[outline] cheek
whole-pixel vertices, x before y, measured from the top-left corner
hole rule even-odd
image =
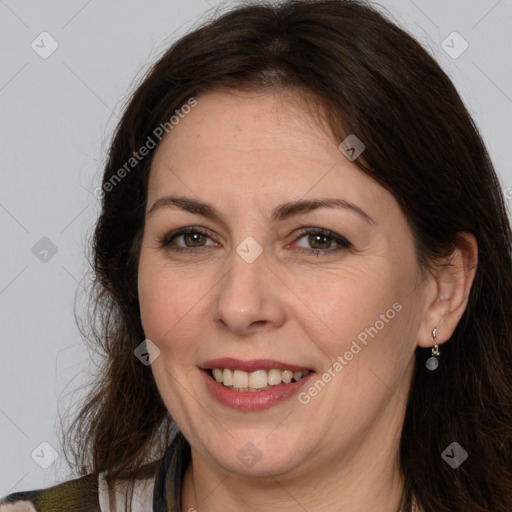
[[[184,315],[187,307],[187,290],[180,290],[177,280],[173,278],[172,274],[159,265],[151,265],[151,261],[147,263],[142,258],[139,270],[138,285],[139,300],[142,322],[146,336],[155,341],[162,341]]]
[[[384,264],[380,261],[350,269],[346,268],[342,273],[324,275],[315,281],[314,293],[309,296],[310,310],[315,312],[315,317],[308,312],[309,322],[304,320],[303,327],[316,345],[322,355],[321,365],[326,371],[340,355],[342,359],[338,374],[344,373],[345,377],[337,381],[347,384],[355,379],[354,385],[361,385],[360,379],[370,368],[379,373],[399,375],[401,366],[407,366],[415,346],[409,342],[413,340],[415,327],[413,320],[411,290],[414,286],[414,267],[405,268],[406,264],[396,265],[391,262]]]
[[[391,309],[394,303],[400,300],[401,291],[392,278],[389,267],[382,268],[378,273],[369,265],[364,268],[345,269],[341,272],[317,272],[313,283],[307,277],[302,279],[303,288],[300,292],[301,296],[306,298],[305,303],[310,312],[309,317],[317,317],[316,323],[324,332],[328,334],[327,338],[333,338],[341,342],[352,338],[367,327],[374,325],[378,320],[380,325],[380,315]],[[395,310],[391,310],[388,316],[394,316]]]
[[[142,264],[139,270],[138,292],[142,323],[145,335],[157,345],[163,354],[175,354],[181,358],[195,348],[193,340],[197,338],[198,320],[198,315],[204,318],[205,313],[204,309],[207,299],[206,295],[209,288],[202,279],[185,280],[179,277],[179,273],[161,264],[156,264],[152,267],[148,264]]]

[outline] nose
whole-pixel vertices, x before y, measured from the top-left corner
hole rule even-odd
[[[240,336],[248,335],[262,330],[271,329],[281,326],[285,322],[286,312],[283,298],[284,286],[275,275],[275,271],[270,269],[264,252],[251,262],[246,261],[237,253],[233,251],[223,278],[215,289],[217,293],[213,309],[214,313],[214,321],[222,328]]]

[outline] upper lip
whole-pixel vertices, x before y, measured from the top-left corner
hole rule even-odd
[[[238,360],[240,359],[226,357],[205,361],[200,368],[207,370],[218,368],[223,369],[242,370],[248,372],[264,369],[264,370],[277,369],[296,371],[307,371],[309,368],[302,366],[275,360],[268,359]]]

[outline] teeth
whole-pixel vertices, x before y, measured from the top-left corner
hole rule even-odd
[[[268,373],[267,380],[268,378],[268,385],[279,385],[281,382],[282,371],[278,369],[271,369]]]
[[[291,382],[300,380],[309,373],[309,370],[293,372],[289,370],[271,369],[268,371],[262,369],[254,371],[250,373],[240,370],[236,370],[216,368],[212,370],[212,377],[218,382],[229,388],[240,391],[258,391],[268,389],[273,386],[283,383],[287,384]]]
[[[247,388],[249,384],[249,375],[247,372],[239,370],[234,370],[233,375],[233,381],[232,386],[236,388]]]
[[[259,389],[263,388],[267,386],[267,374],[265,370],[258,370],[250,373],[248,383],[250,388]]]
[[[282,381],[285,383],[289,383],[292,381],[293,377],[293,372],[289,371],[290,370],[286,370],[282,372]]]
[[[229,369],[224,369],[221,380],[225,386],[232,386],[233,384],[233,371]]]

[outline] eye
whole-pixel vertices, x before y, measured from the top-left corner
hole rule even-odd
[[[306,254],[325,255],[331,254],[351,247],[351,244],[345,238],[338,235],[331,231],[320,228],[307,228],[301,232],[301,235],[298,240],[305,239],[305,243],[312,247],[309,249],[303,249],[304,246],[300,246],[299,252]],[[297,242],[293,245],[297,246]]]
[[[310,255],[328,255],[351,247],[351,244],[343,237],[331,231],[320,228],[307,228],[301,231],[298,241],[304,239],[306,244],[312,248],[305,248],[296,242],[291,246],[297,249],[299,253]],[[218,244],[211,239],[207,232],[200,228],[196,227],[187,227],[172,232],[158,241],[161,248],[166,248],[171,251],[196,253],[209,246],[217,246]],[[212,243],[208,244],[209,239]]]
[[[188,227],[173,232],[167,235],[158,241],[161,248],[166,248],[170,250],[181,252],[196,252],[203,247],[207,246],[206,242],[207,238],[211,240],[208,234],[200,228]],[[218,245],[212,241],[214,243],[209,245]],[[176,244],[176,242],[181,242],[180,244]]]

